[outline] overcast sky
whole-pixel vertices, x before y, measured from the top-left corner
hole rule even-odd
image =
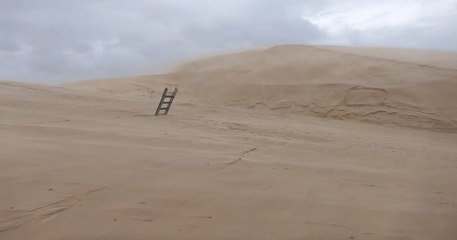
[[[457,50],[457,0],[268,0],[44,0],[0,0],[0,79],[17,80],[45,83],[60,83],[69,80],[154,73],[162,71],[171,64],[209,53],[291,43],[312,44],[330,44],[360,46],[387,46]]]

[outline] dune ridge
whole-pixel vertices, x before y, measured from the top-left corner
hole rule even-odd
[[[283,45],[269,48],[211,57],[190,62],[181,66],[171,73],[159,76],[145,76],[141,77],[68,83],[63,86],[81,89],[86,88],[94,90],[147,97],[152,95],[147,93],[160,91],[163,85],[176,85],[188,93],[189,101],[200,102],[253,109],[271,110],[329,118],[358,121],[445,132],[457,132],[457,108],[453,103],[457,101],[457,54],[449,53],[440,59],[440,52],[430,51],[431,59],[427,59],[427,51],[421,50],[404,50],[395,55],[395,49],[385,50],[391,55],[381,54],[383,49],[367,48],[352,48],[294,45]]]

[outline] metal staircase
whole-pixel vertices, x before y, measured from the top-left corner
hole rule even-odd
[[[173,101],[178,91],[178,90],[176,87],[174,90],[171,94],[168,94],[168,88],[165,88],[164,92],[163,93],[159,104],[155,113],[155,116],[162,115],[167,115],[171,107]],[[163,112],[161,114],[161,111],[165,111]]]

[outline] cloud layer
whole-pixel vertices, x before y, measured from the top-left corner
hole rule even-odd
[[[70,1],[48,0],[2,0],[0,6],[0,79],[15,79],[47,83],[59,83],[67,80],[149,73],[161,70],[166,64],[179,62],[183,59],[213,52],[289,43],[298,43],[362,45],[378,45],[446,49],[457,50],[457,2],[450,0],[438,0],[431,2],[416,0],[394,1],[343,1],[255,0],[110,0],[88,0]]]
[[[349,0],[348,1],[332,2],[327,3],[321,11],[315,12],[305,12],[303,18],[308,20],[326,34],[326,37],[320,41],[336,44],[357,45],[381,45],[417,48],[430,48],[456,50],[457,18],[457,1],[453,0],[439,0],[435,1],[413,0],[386,0],[382,1],[368,0],[363,1]]]

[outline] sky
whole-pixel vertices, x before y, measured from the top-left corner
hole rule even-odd
[[[158,73],[166,71],[172,66],[193,58],[210,54],[283,44],[323,44],[353,46],[378,46],[435,49],[457,51],[457,0],[271,0],[80,0],[76,1],[62,0],[0,0],[0,80],[19,80],[38,83],[57,84],[72,80]]]

